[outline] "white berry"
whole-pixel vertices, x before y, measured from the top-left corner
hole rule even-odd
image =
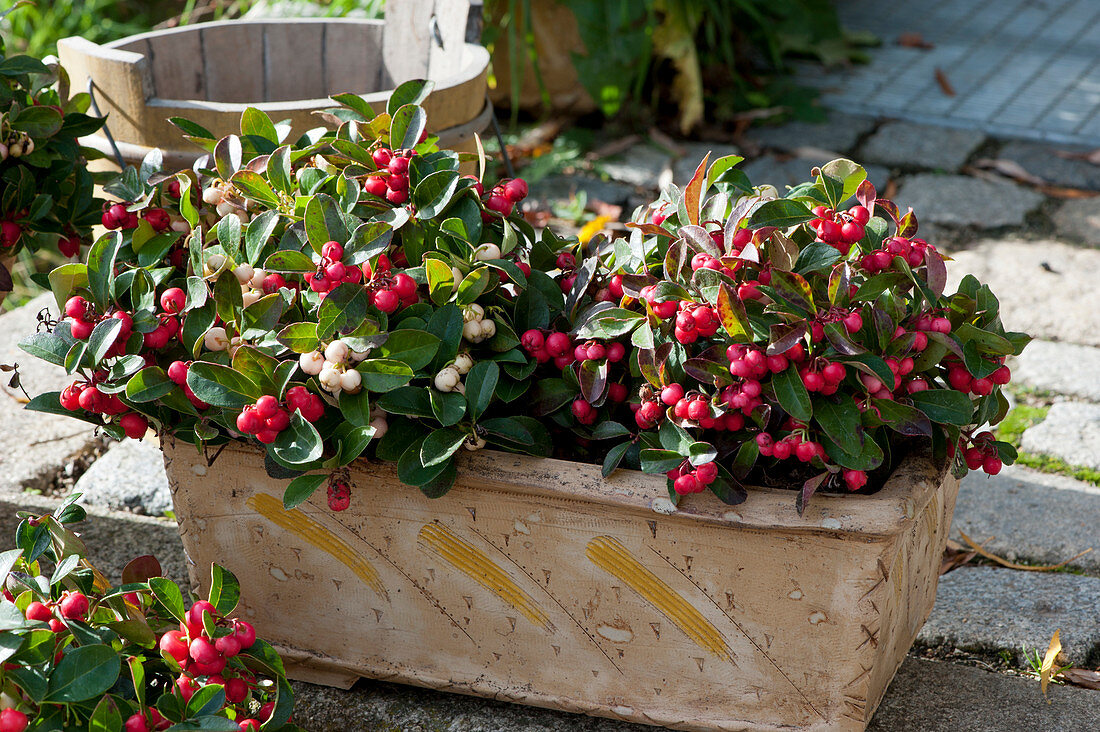
[[[375,429],[374,438],[378,439],[384,436],[388,430],[388,420],[384,417],[378,417],[370,420],[370,426]]]
[[[333,340],[326,348],[324,353],[326,360],[335,364],[344,363],[348,358],[350,354],[350,350],[346,343],[340,340]]]
[[[466,439],[463,445],[466,450],[473,451],[479,450],[485,447],[487,443],[485,439],[480,437],[475,438],[471,437]]]
[[[218,186],[211,186],[203,190],[202,198],[204,202],[210,205],[216,205],[220,204],[223,198],[223,192]]]
[[[456,355],[453,366],[460,375],[464,375],[468,373],[474,364],[473,358],[467,353],[463,352]]]
[[[319,375],[325,363],[325,357],[318,351],[312,351],[300,355],[299,360],[299,366],[303,372],[311,376]]]
[[[233,271],[239,282],[243,285],[249,284],[253,277],[255,272],[254,268],[250,264],[245,263],[237,266]]]
[[[252,289],[247,289],[242,292],[242,301],[244,307],[248,307],[260,299],[263,295],[259,291]]]
[[[464,309],[463,316],[465,322],[478,321],[482,320],[484,317],[484,308],[475,303],[470,305],[469,305]]]
[[[207,349],[213,351],[221,351],[225,350],[229,347],[230,341],[223,327],[215,326],[208,330],[204,336],[204,344]]]
[[[255,268],[253,271],[253,275],[249,283],[254,289],[262,289],[263,280],[265,279],[267,275],[266,271],[260,268]]]
[[[447,392],[454,390],[460,380],[460,376],[457,370],[449,366],[441,370],[435,377],[434,382],[435,388],[440,391]]]
[[[476,260],[481,261],[495,260],[501,258],[501,252],[499,246],[494,243],[483,243],[475,251],[474,256]]]
[[[346,370],[340,377],[340,388],[349,393],[355,393],[359,391],[361,386],[361,374],[355,370]]]
[[[463,329],[463,337],[468,341],[475,343],[480,342],[482,329],[481,326],[481,321],[469,321],[464,324]]]
[[[496,329],[495,322],[489,318],[484,320],[480,321],[481,335],[482,340],[493,337],[496,333]]]
[[[327,364],[321,371],[318,378],[322,386],[327,390],[334,393],[339,391],[341,382],[341,373]]]

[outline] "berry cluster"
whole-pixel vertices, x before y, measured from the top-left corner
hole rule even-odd
[[[718,467],[716,463],[710,461],[694,468],[688,460],[684,460],[679,467],[671,470],[666,473],[667,478],[672,482],[673,488],[678,495],[683,495],[702,492],[718,478]]]
[[[818,206],[813,209],[813,214],[817,217],[810,222],[810,227],[816,232],[818,241],[826,243],[838,250],[843,254],[847,254],[853,244],[861,240],[865,233],[865,227],[871,216],[870,211],[862,205],[856,205],[846,211],[837,211],[825,206]]]
[[[378,173],[367,177],[363,187],[366,192],[397,205],[403,204],[408,200],[410,183],[408,174],[410,159],[418,154],[414,149],[394,150],[379,146],[371,154],[374,162],[378,167]]]
[[[103,213],[101,217],[101,222],[104,227],[109,230],[127,230],[136,228],[140,222],[139,216],[134,212],[129,211],[127,207],[129,203],[115,203],[113,204],[105,204]]]
[[[290,413],[275,396],[269,395],[260,396],[254,405],[246,406],[236,418],[237,429],[243,433],[255,436],[257,440],[264,444],[270,444],[274,442],[280,433],[289,427],[291,422]]]
[[[98,371],[92,375],[91,381],[74,381],[61,392],[59,400],[62,407],[69,411],[75,411],[79,409],[109,417],[118,417],[117,422],[128,438],[139,439],[145,435],[149,427],[149,423],[146,417],[130,410],[122,401],[116,393],[104,393],[97,385],[108,379],[105,371]]]
[[[963,457],[969,469],[974,470],[981,469],[989,475],[996,475],[1001,471],[1003,464],[998,455],[994,442],[994,437],[992,433],[985,431],[973,436],[971,446],[964,450]],[[965,443],[960,442],[960,447]]]
[[[235,192],[230,184],[220,180],[214,180],[202,193],[203,202],[215,207],[215,212],[218,218],[223,218],[230,215],[236,216],[245,225],[251,220],[251,216],[247,210],[249,206],[249,202]]]
[[[529,190],[528,185],[524,179],[520,178],[502,180],[490,190],[489,194],[486,196],[482,183],[474,175],[467,175],[466,177],[474,182],[472,186],[486,209],[482,214],[483,221],[489,221],[493,218],[490,212],[506,217],[512,214],[516,205],[527,197]]]
[[[689,300],[684,300],[679,303],[679,311],[675,319],[674,336],[676,340],[683,344],[693,343],[701,337],[706,338],[713,337],[721,326],[721,322],[717,313],[711,306],[699,304]]]
[[[361,389],[362,379],[361,374],[354,368],[354,364],[363,361],[369,353],[353,351],[343,340],[334,340],[325,347],[324,351],[311,351],[299,355],[299,366],[304,373],[310,376],[317,376],[322,388],[335,395],[341,392],[356,393]],[[304,411],[302,417],[307,417]]]
[[[464,322],[462,335],[465,340],[471,343],[478,344],[496,335],[496,325],[495,320],[485,317],[484,307],[475,303],[465,306],[463,313]]]
[[[901,257],[912,267],[917,267],[924,263],[927,251],[934,248],[924,240],[919,238],[907,239],[903,237],[893,237],[886,240],[883,247],[862,256],[859,263],[871,275],[891,268],[894,257]]]
[[[254,645],[257,637],[254,628],[245,621],[223,618],[212,603],[200,600],[195,602],[188,610],[178,630],[170,630],[161,635],[158,641],[158,648],[164,657],[173,659],[182,671],[175,681],[175,688],[185,705],[199,689],[208,684],[217,684],[224,687],[226,704],[236,708],[239,730],[257,730],[273,711],[273,703],[268,702],[261,706],[257,719],[248,716],[248,700],[256,682],[255,676],[242,665],[231,664],[231,660]],[[135,713],[125,723],[125,732],[146,732],[165,729],[169,726],[151,706],[145,714]],[[201,683],[199,677],[206,677]]]
[[[459,352],[452,363],[446,366],[437,373],[433,380],[434,387],[441,392],[455,392],[465,394],[465,387],[461,380],[462,376],[466,375],[474,365],[473,358],[466,352]]]
[[[315,272],[305,274],[304,278],[312,291],[323,295],[331,291],[344,282],[357,283],[362,280],[363,272],[359,267],[344,265],[341,261],[344,255],[344,247],[336,241],[329,241],[323,245],[321,259]]]
[[[390,314],[403,307],[408,307],[420,301],[416,281],[404,272],[395,272],[390,258],[383,253],[378,259],[374,270],[369,263],[362,264],[362,272],[367,281],[366,286],[373,305],[385,314]]]

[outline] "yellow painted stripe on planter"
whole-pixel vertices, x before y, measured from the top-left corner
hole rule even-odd
[[[363,582],[381,597],[388,599],[388,594],[376,569],[360,555],[356,549],[334,534],[317,521],[298,509],[285,510],[280,500],[268,494],[257,494],[246,500],[248,506],[278,526],[328,554],[346,566],[360,578]]]
[[[719,657],[732,661],[734,655],[720,632],[692,605],[633,556],[619,540],[609,536],[597,536],[587,544],[586,556],[595,565],[625,583],[654,606],[700,647]]]
[[[422,527],[418,535],[418,543],[493,593],[524,616],[535,625],[551,631],[554,627],[547,615],[539,605],[513,581],[511,577],[483,552],[465,541],[438,522],[431,522]]]

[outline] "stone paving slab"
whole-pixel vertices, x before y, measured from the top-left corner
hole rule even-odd
[[[1053,214],[1052,218],[1057,234],[1061,237],[1093,247],[1100,247],[1100,197],[1095,198],[1073,199],[1064,202]]]
[[[941,577],[933,611],[918,636],[917,643],[934,647],[943,646],[981,652],[1008,652],[1015,655],[1017,664],[1023,663],[1021,646],[1045,652],[1054,630],[1060,630],[1063,648],[1070,659],[1079,665],[1100,664],[1100,578],[1066,573],[1023,571],[983,566],[963,566]]]
[[[1042,473],[1019,466],[1007,466],[996,477],[973,471],[962,479],[952,525],[952,538],[962,542],[960,530],[988,551],[1012,561],[1042,564],[1057,564],[1091,548],[1090,552],[1073,561],[1071,566],[1100,575],[1100,487],[1065,476]]]
[[[989,228],[1023,225],[1027,214],[1039,208],[1045,199],[1041,194],[1013,183],[978,179],[959,175],[940,175],[928,173],[915,175],[902,180],[900,189],[894,199],[902,211],[911,206],[915,211],[919,222],[926,221],[935,224]]]
[[[95,442],[91,425],[70,418],[25,411],[23,407],[25,400],[22,393],[7,388],[8,374],[0,374],[0,425],[0,489],[12,489],[21,487],[40,488],[48,484],[50,476],[66,463],[69,457],[87,450]],[[18,348],[17,344],[25,336],[36,331],[36,315],[42,308],[50,307],[55,318],[58,312],[52,295],[46,294],[36,298],[26,305],[0,316],[0,363],[18,363],[23,387],[32,397],[43,392],[62,389],[73,380],[61,369],[31,356]]]
[[[866,732],[1047,732],[1095,731],[1100,692],[1069,686],[1048,686],[1049,704],[1043,697],[1036,679],[993,673],[976,668],[910,657],[902,664]]]
[[[1017,163],[1030,173],[1043,179],[1048,183],[1059,186],[1100,191],[1100,167],[1083,159],[1062,157],[1057,153],[1081,154],[1089,152],[1092,148],[1063,146],[1046,143],[1017,140],[1006,143],[997,156]]]
[[[1012,365],[1013,383],[1089,401],[1100,403],[1100,348],[1069,343],[1061,343],[1043,340],[1033,340],[1020,356],[1015,358]]]
[[[599,166],[614,180],[645,189],[658,190],[664,181],[671,179],[672,173],[671,169],[672,155],[650,144],[639,144],[632,147],[624,153],[609,159],[600,161]]]
[[[126,439],[111,445],[105,454],[99,457],[77,481],[74,489],[83,493],[82,504],[101,506],[117,510],[125,510],[144,515],[160,516],[173,509],[171,495],[160,449],[155,442]]]
[[[1100,251],[1080,248],[1052,241],[1018,241],[1006,240],[982,240],[966,251],[952,252],[955,262],[949,263],[949,292],[953,292],[964,273],[971,273],[990,286],[1000,299],[1002,321],[1007,329],[1029,333],[1038,338],[1100,347],[1100,312],[1097,289],[1100,278]]]
[[[884,124],[869,138],[862,145],[857,155],[858,160],[886,165],[891,167],[928,169],[954,172],[960,169],[974,151],[978,149],[985,140],[985,135],[977,130],[943,128],[902,121],[892,121]]]
[[[570,176],[557,174],[549,176],[530,185],[530,199],[544,201],[559,205],[568,204],[573,197],[583,190],[589,201],[597,200],[610,204],[624,207],[624,211],[628,212],[645,199],[636,194],[632,185],[611,181],[605,181],[592,177],[576,175]]]
[[[1100,470],[1100,404],[1067,401],[1054,403],[1043,421],[1025,430],[1021,439],[1020,448],[1028,452],[1046,454],[1060,458],[1071,465],[1078,465]]]
[[[871,117],[852,115],[832,111],[824,122],[793,121],[778,126],[756,127],[750,129],[745,135],[749,140],[764,147],[787,151],[805,147],[817,148],[843,154],[852,150],[860,138],[874,128],[875,120]]]
[[[709,161],[712,163],[720,158],[731,155],[742,155],[740,149],[736,146],[718,142],[679,142],[684,153],[672,163],[673,181],[677,186],[683,187],[690,181],[703,157],[709,153]]]

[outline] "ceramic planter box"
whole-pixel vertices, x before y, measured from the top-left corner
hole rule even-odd
[[[163,447],[177,516],[195,584],[205,585],[213,560],[230,568],[243,584],[242,614],[284,653],[296,678],[345,687],[363,676],[686,730],[862,730],[931,609],[959,483],[919,457],[902,463],[884,489],[872,496],[815,496],[803,517],[797,516],[791,492],[760,489],[739,506],[725,506],[708,494],[690,497],[673,513],[662,478],[621,470],[604,482],[595,466],[485,451],[465,456],[455,489],[436,501],[398,483],[393,466],[360,461],[352,467],[352,508],[339,514],[328,510],[323,487],[308,503],[287,513],[280,502],[284,483],[267,477],[259,450],[231,443],[210,464],[193,446],[168,440]]]

